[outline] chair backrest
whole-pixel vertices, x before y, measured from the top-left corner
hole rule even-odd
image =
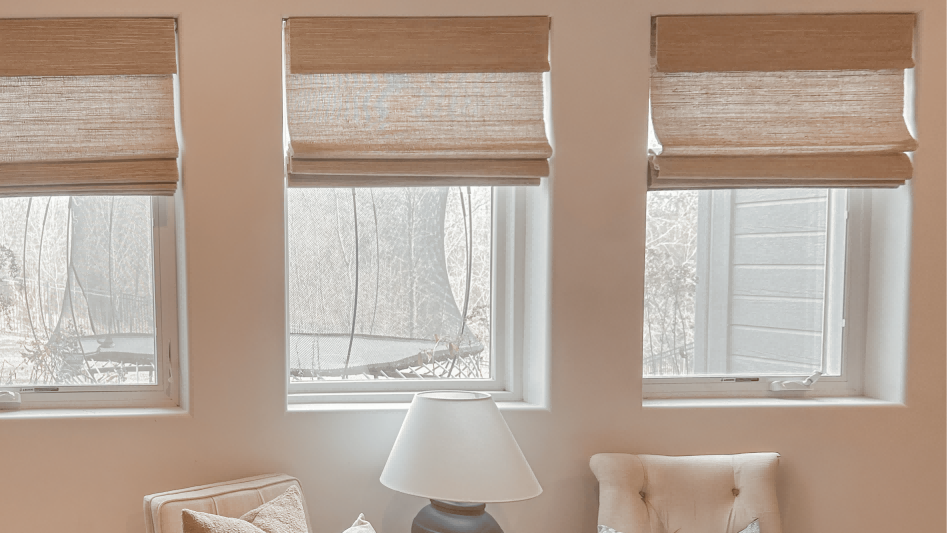
[[[281,495],[285,490],[294,485],[302,491],[300,484],[296,478],[283,474],[270,474],[153,494],[144,497],[144,508],[146,533],[183,533],[182,511],[186,509],[235,518]],[[303,506],[306,513],[307,527],[312,531],[308,510],[303,497]]]
[[[686,456],[682,457],[605,453],[594,455],[589,464],[599,483],[599,506],[598,523],[612,528],[622,533],[738,533],[758,518],[761,533],[782,533],[775,489],[776,472],[779,455],[775,453],[757,453],[729,455]]]

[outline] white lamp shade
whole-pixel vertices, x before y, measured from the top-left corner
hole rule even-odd
[[[431,391],[416,394],[380,478],[382,484],[399,492],[439,500],[484,503],[517,501],[541,495],[542,489],[491,396],[484,393],[452,391]]]

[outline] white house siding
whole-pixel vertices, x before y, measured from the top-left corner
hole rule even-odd
[[[732,195],[730,303],[728,370],[732,373],[804,373],[821,368],[823,300],[825,294],[827,190],[737,190]]]

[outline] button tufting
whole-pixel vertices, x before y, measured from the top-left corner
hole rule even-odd
[[[732,493],[734,497],[738,496],[740,492],[739,489],[735,488],[733,488],[732,491]]]
[[[645,492],[641,491],[640,490],[639,494],[642,500],[645,500],[646,496]]]

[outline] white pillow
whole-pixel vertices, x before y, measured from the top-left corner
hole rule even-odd
[[[758,519],[754,519],[748,526],[739,533],[761,533],[760,530],[759,523]]]
[[[364,514],[360,514],[357,519],[350,528],[346,529],[343,533],[376,533],[371,524],[364,518]]]

